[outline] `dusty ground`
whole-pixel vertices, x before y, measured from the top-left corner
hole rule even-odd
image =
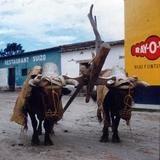
[[[10,118],[16,98],[19,93],[1,92],[0,95],[0,160],[68,160],[159,160],[159,143],[160,113],[154,112],[151,113],[147,112],[133,112],[131,124],[132,132],[125,124],[125,122],[121,121],[120,128],[120,135],[122,142],[118,144],[113,144],[112,142],[106,143],[100,143],[99,139],[101,135],[102,126],[97,121],[96,116],[96,104],[92,101],[88,104],[85,103],[83,97],[78,97],[72,104],[65,114],[63,118],[55,127],[55,136],[53,136],[54,146],[43,146],[43,144],[37,147],[30,146],[31,132],[32,134],[31,126],[26,134],[20,134],[21,127],[15,123],[10,122]],[[68,97],[63,98],[64,104]],[[41,137],[41,141],[43,141],[43,134]]]

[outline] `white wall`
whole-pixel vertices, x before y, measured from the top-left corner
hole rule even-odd
[[[65,52],[61,54],[61,64],[62,74],[64,75],[68,74],[67,75],[71,77],[75,77],[79,75],[79,63],[77,61],[81,60],[85,60],[92,59],[92,55],[91,52],[95,51],[93,50],[85,50],[81,51],[77,51],[69,52]],[[122,45],[115,45],[117,46],[112,46],[112,47],[106,59],[105,63],[103,67],[103,69],[108,68],[112,68],[114,66],[118,65],[123,68],[124,68],[124,58],[119,59],[120,56],[124,56],[124,46]],[[83,54],[80,53],[83,52]]]
[[[91,50],[84,50],[80,51],[66,52],[61,54],[61,64],[62,74],[64,75],[68,74],[67,75],[71,77],[75,77],[79,75],[79,63],[76,61],[85,60],[92,59],[92,57]]]
[[[0,87],[7,87],[8,85],[8,68],[1,68],[0,71]]]
[[[110,68],[110,69],[115,66],[117,65],[122,68],[124,68],[124,47],[123,45],[115,45],[117,46],[112,46],[112,47],[106,59],[104,64],[103,69],[106,68]],[[123,57],[123,58],[120,58],[120,56]]]

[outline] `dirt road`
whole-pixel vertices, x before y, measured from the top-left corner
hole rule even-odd
[[[31,138],[32,130],[30,125],[27,134],[20,134],[21,126],[17,125],[16,123],[10,122],[10,118],[16,98],[18,94],[17,92],[2,92],[0,95],[0,160],[68,160],[159,160],[159,137],[160,113],[154,112],[151,113],[147,112],[134,112],[132,117],[131,124],[132,131],[126,126],[124,121],[121,121],[119,129],[120,135],[122,142],[118,144],[115,144],[111,142],[105,143],[100,143],[99,141],[101,134],[102,126],[97,122],[96,115],[96,105],[92,100],[87,105],[83,97],[79,97],[74,101],[65,114],[63,118],[55,127],[55,136],[52,137],[54,142],[54,146],[44,146],[43,143],[37,147],[31,146],[30,142]],[[65,104],[68,97],[64,97],[63,101]],[[41,137],[41,142],[43,142],[43,134]]]

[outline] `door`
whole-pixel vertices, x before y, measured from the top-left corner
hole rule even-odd
[[[9,74],[8,81],[9,89],[10,91],[14,91],[15,89],[15,68],[9,68]]]

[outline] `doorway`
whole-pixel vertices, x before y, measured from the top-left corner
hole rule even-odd
[[[88,71],[89,65],[90,67],[89,60],[86,61],[81,61],[79,64],[79,69],[80,67],[79,74],[79,75],[86,74]],[[85,87],[87,86],[83,86],[81,90],[80,91],[79,95],[81,96],[85,96],[87,88]]]
[[[16,90],[15,89],[15,68],[9,68],[9,72],[8,81],[9,90],[12,91]]]

